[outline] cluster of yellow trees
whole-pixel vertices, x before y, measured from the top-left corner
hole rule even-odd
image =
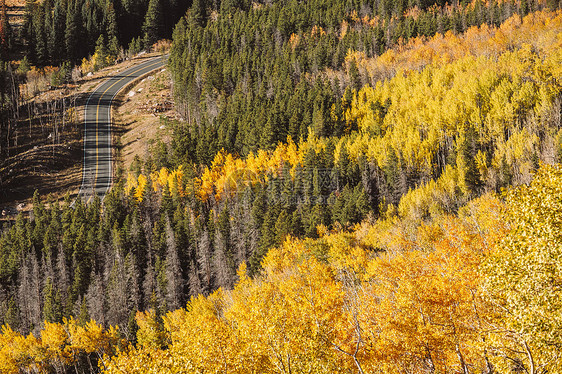
[[[488,155],[481,151],[476,156],[477,165],[484,179],[497,169],[504,159],[524,176],[522,180],[528,181],[530,157],[534,152],[542,152],[539,136],[555,138],[560,119],[557,110],[560,106],[558,97],[561,91],[560,78],[562,74],[562,42],[559,37],[562,30],[562,13],[533,13],[522,20],[515,16],[498,29],[492,31],[486,26],[471,30],[462,36],[450,34],[435,37],[431,43],[421,44],[417,41],[403,52],[390,51],[377,60],[359,62],[367,71],[371,71],[370,63],[399,65],[401,70],[392,79],[365,86],[356,95],[346,115],[346,121],[356,121],[363,135],[348,144],[350,154],[357,157],[363,154],[383,166],[390,152],[397,152],[407,164],[430,172],[438,160],[439,146],[458,144],[469,128],[475,132],[477,144],[489,144],[494,154]],[[420,69],[407,68],[416,60],[423,60]]]
[[[0,337],[0,372],[5,374],[16,373],[64,373],[68,368],[76,365],[83,360],[87,362],[85,366],[93,372],[96,367],[104,367],[104,363],[117,347],[123,343],[119,336],[118,331],[113,328],[105,329],[94,321],[81,324],[73,319],[66,320],[62,323],[53,323],[45,322],[39,338],[31,334],[24,336],[14,331],[8,326],[2,326]]]
[[[469,56],[443,66],[432,64],[419,71],[398,74],[391,80],[379,83],[374,87],[366,86],[359,91],[346,115],[348,121],[356,121],[363,135],[347,146],[354,157],[365,154],[382,166],[392,151],[399,153],[407,164],[429,171],[433,168],[440,144],[446,144],[447,139],[460,138],[469,126],[476,131],[476,140],[480,145],[490,141],[496,150],[489,162],[484,155],[477,157],[484,176],[489,165],[498,165],[504,156],[511,166],[527,161],[525,156],[534,151],[540,139],[529,126],[544,127],[554,119],[553,104],[561,90],[559,79],[562,75],[562,49],[559,41],[551,52],[542,56],[527,45],[513,52],[507,52],[498,57]]]
[[[156,191],[161,191],[165,188],[181,196],[185,195],[188,191],[192,191],[204,201],[212,196],[219,200],[224,194],[233,193],[253,184],[267,181],[268,177],[278,174],[283,166],[288,166],[293,174],[297,166],[302,166],[305,153],[310,150],[318,152],[326,148],[326,140],[318,138],[312,132],[307,139],[297,146],[289,136],[285,145],[281,143],[272,151],[259,150],[256,154],[250,153],[246,160],[228,153],[223,150],[218,153],[209,167],[205,168],[200,177],[194,178],[189,181],[185,180],[183,166],[171,171],[165,168],[150,174],[150,180],[142,174],[135,176],[129,173],[124,192],[141,200],[147,186],[151,186]]]
[[[350,52],[345,60],[348,64],[354,59],[359,69],[368,74],[370,81],[374,84],[382,78],[394,76],[398,71],[405,71],[418,70],[430,64],[446,64],[470,56],[479,56],[496,57],[506,52],[520,48],[525,45],[531,45],[535,50],[544,52],[558,42],[558,35],[560,31],[561,16],[560,12],[541,11],[532,13],[525,17],[513,16],[496,28],[485,24],[469,28],[465,33],[457,34],[449,31],[444,34],[436,33],[432,38],[422,37],[412,38],[406,44],[390,49],[377,58],[368,58],[363,52]]]
[[[271,250],[263,261],[263,272],[255,279],[248,279],[244,265],[239,270],[239,282],[232,291],[220,290],[207,297],[193,297],[185,309],[176,310],[163,317],[163,330],[158,327],[154,313],[140,314],[139,344],[119,352],[107,366],[107,373],[172,373],[180,371],[199,372],[270,373],[311,372],[317,373],[482,372],[524,370],[530,373],[561,370],[558,349],[562,341],[558,333],[562,319],[557,315],[560,293],[560,221],[556,218],[562,211],[562,168],[557,166],[542,167],[531,184],[509,192],[504,200],[488,194],[469,203],[456,216],[442,215],[429,221],[389,218],[373,224],[361,224],[351,233],[326,233],[319,239],[299,240],[288,238],[282,247]]]
[[[469,205],[460,217],[445,217],[430,223],[412,226],[405,222],[382,222],[375,226],[363,225],[351,234],[338,233],[328,234],[317,240],[287,240],[281,248],[271,250],[264,261],[262,275],[253,281],[247,278],[244,266],[239,271],[240,281],[232,292],[220,290],[209,296],[193,298],[187,307],[165,315],[164,321],[168,349],[160,349],[159,334],[135,348],[121,352],[108,366],[108,373],[175,372],[180,369],[195,372],[286,373],[297,372],[335,373],[342,372],[422,372],[424,368],[442,372],[460,372],[495,364],[503,359],[487,352],[486,333],[495,322],[491,304],[485,299],[481,289],[482,275],[478,270],[485,256],[505,230],[499,214],[500,201],[492,197],[485,197]]]
[[[137,176],[129,173],[125,186],[125,192],[130,195],[134,196],[138,201],[142,201],[147,189],[152,188],[156,191],[161,191],[165,188],[168,188],[169,192],[175,196],[184,196],[186,192],[184,187],[185,175],[184,168],[181,166],[174,170],[171,171],[165,168],[151,174],[148,179],[145,175],[141,174]]]

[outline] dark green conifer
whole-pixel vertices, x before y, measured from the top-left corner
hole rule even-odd
[[[53,63],[57,64],[66,59],[65,35],[67,4],[65,0],[57,0],[54,4],[52,23],[52,30],[50,34],[50,38],[49,45],[51,50]]]
[[[117,22],[117,18],[114,5],[111,0],[108,4],[106,12],[106,30],[108,42],[108,51],[111,56],[117,57],[119,53],[118,28]]]
[[[144,48],[149,49],[163,36],[164,20],[164,16],[162,13],[162,7],[161,0],[150,0],[147,12],[145,18],[143,27]]]
[[[76,6],[74,2],[76,0],[70,0],[68,4],[66,15],[65,39],[66,55],[71,61],[76,60],[79,55],[79,50],[78,45],[80,42],[79,38],[80,34],[79,30],[82,26],[80,24],[79,13]]]
[[[192,23],[197,26],[202,27],[206,25],[208,15],[207,17],[206,0],[193,0],[192,6],[189,13],[189,18]]]
[[[9,22],[6,9],[5,0],[2,1],[0,20],[0,57],[6,62],[9,58],[9,54],[12,48],[13,40],[12,28]]]
[[[48,322],[54,323],[55,322],[62,322],[62,306],[60,294],[58,289],[56,289],[51,278],[48,278],[45,286],[43,292],[44,297],[43,314],[43,319]]]

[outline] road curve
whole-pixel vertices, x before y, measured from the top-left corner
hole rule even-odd
[[[78,195],[83,201],[89,201],[95,194],[103,198],[110,188],[112,183],[112,149],[111,126],[111,106],[116,95],[126,86],[139,77],[162,67],[166,64],[165,57],[158,57],[146,61],[123,71],[107,79],[92,92],[86,101],[84,119],[84,153],[82,182]]]

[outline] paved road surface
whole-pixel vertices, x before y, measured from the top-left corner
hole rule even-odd
[[[85,124],[83,174],[82,183],[78,194],[83,201],[90,201],[94,193],[103,198],[111,186],[112,182],[112,152],[111,123],[111,104],[116,95],[130,82],[151,71],[161,68],[165,65],[164,57],[157,57],[120,72],[107,79],[94,90],[87,99],[85,107]]]

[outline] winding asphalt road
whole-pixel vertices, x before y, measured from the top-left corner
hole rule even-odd
[[[84,115],[85,121],[83,173],[82,183],[78,195],[82,200],[87,202],[96,194],[103,198],[110,188],[112,183],[112,149],[111,126],[111,109],[114,98],[122,89],[134,80],[154,70],[161,68],[166,64],[165,57],[157,57],[127,69],[107,79],[102,83],[91,93],[86,102]]]

